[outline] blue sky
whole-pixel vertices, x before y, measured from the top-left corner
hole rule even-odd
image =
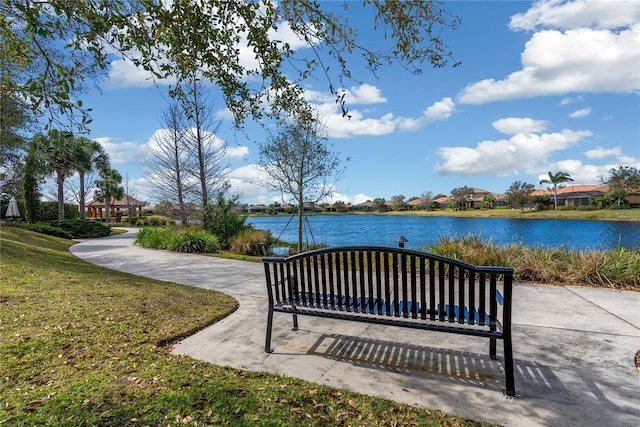
[[[640,166],[640,2],[606,1],[535,1],[445,1],[445,8],[461,17],[462,23],[457,30],[444,32],[443,39],[462,66],[429,69],[418,77],[397,66],[382,68],[377,78],[357,66],[352,70],[359,80],[345,87],[351,119],[342,118],[324,80],[309,80],[304,87],[326,119],[329,140],[345,162],[346,170],[329,201],[360,202],[402,194],[407,198],[426,192],[448,194],[454,188],[466,185],[502,194],[516,179],[537,185],[551,171],[569,172],[577,184],[599,184],[599,178],[618,165]],[[123,61],[115,61],[99,91],[85,97],[85,104],[93,108],[90,137],[99,141],[109,153],[114,167],[127,177],[138,198],[156,203],[142,170],[154,134],[161,126],[161,113],[166,107],[166,84],[153,85],[146,74]],[[248,121],[244,134],[235,131],[219,97],[216,106],[222,122],[217,136],[228,144],[229,181],[245,203],[256,204],[282,200],[257,184],[261,178],[254,165],[257,159],[257,142],[265,141],[265,130]],[[354,23],[370,23],[366,16],[353,16]],[[322,2],[322,6],[337,7],[338,3]]]

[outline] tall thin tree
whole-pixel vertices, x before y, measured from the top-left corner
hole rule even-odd
[[[162,114],[161,129],[156,132],[152,142],[148,145],[149,155],[145,160],[146,165],[145,174],[152,186],[157,199],[167,201],[171,203],[170,215],[179,217],[185,224],[192,213],[187,209],[187,202],[192,201],[192,187],[189,183],[187,171],[194,169],[191,165],[192,160],[188,154],[185,135],[186,131],[184,114],[179,103],[173,101]]]
[[[258,164],[267,176],[267,180],[262,183],[267,188],[281,193],[283,198],[290,197],[297,208],[298,220],[298,252],[302,251],[303,233],[303,215],[305,203],[315,204],[332,193],[336,182],[342,177],[344,170],[341,166],[339,156],[332,151],[319,122],[315,119],[299,117],[296,121],[282,123],[280,132],[266,142],[259,145],[260,160]]]
[[[110,167],[109,157],[100,143],[96,141],[83,137],[78,137],[75,145],[76,153],[75,157],[76,165],[76,169],[78,173],[79,187],[77,193],[74,194],[79,204],[79,218],[84,220],[86,216],[85,207],[87,194],[92,190],[94,182],[87,182],[85,178],[90,171],[101,171]]]
[[[64,205],[64,185],[65,181],[74,171],[78,169],[78,141],[70,132],[51,129],[47,136],[48,147],[46,148],[47,168],[50,172],[54,174],[56,180],[58,207],[58,220],[65,220]]]
[[[198,192],[202,209],[202,218],[204,226],[208,228],[206,211],[209,207],[210,201],[215,195],[226,190],[228,183],[226,179],[227,169],[226,157],[227,149],[226,144],[217,135],[221,125],[221,121],[214,119],[214,113],[210,99],[210,94],[203,84],[193,78],[186,87],[185,96],[182,104],[187,120],[186,143],[195,167],[190,172],[199,184]]]
[[[97,201],[104,202],[105,208],[106,222],[110,221],[111,202],[122,198],[124,191],[122,186],[120,186],[122,180],[122,176],[116,169],[109,168],[100,172],[100,177],[101,179],[96,182],[96,191],[94,197]]]

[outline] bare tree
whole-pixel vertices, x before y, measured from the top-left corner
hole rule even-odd
[[[340,165],[338,155],[331,150],[320,124],[317,120],[299,117],[293,122],[287,122],[281,123],[281,130],[279,134],[270,137],[268,141],[259,145],[260,159],[258,164],[268,177],[263,185],[267,188],[281,193],[285,203],[285,197],[290,197],[298,212],[298,252],[302,251],[303,210],[305,204],[314,204],[331,194],[336,183],[342,176],[345,170]]]
[[[202,209],[202,216],[204,227],[208,228],[206,211],[212,198],[219,193],[224,193],[228,187],[226,176],[227,172],[226,153],[226,144],[216,135],[222,123],[215,119],[209,94],[205,87],[194,78],[189,84],[182,98],[182,105],[186,118],[187,126],[184,137],[190,160],[189,164],[192,168],[188,171],[196,179],[197,184],[194,190],[200,198]]]
[[[180,218],[184,224],[188,221],[190,211],[187,202],[192,201],[193,189],[187,178],[188,171],[193,169],[192,160],[189,154],[186,139],[185,119],[184,114],[179,103],[175,102],[169,105],[162,115],[162,129],[156,132],[153,143],[149,146],[150,156],[145,159],[146,167],[145,173],[154,190],[157,199],[170,201],[172,208],[167,214]]]

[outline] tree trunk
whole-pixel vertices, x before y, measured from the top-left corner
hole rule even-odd
[[[80,170],[79,175],[79,184],[80,188],[79,201],[79,218],[82,220],[86,219],[85,206],[85,189],[84,172]]]
[[[57,176],[57,185],[58,207],[58,220],[65,220],[64,211],[64,174],[58,173]]]
[[[110,214],[111,204],[110,202],[111,196],[107,196],[109,197],[105,197],[105,208],[106,212],[105,213],[106,223],[109,223],[110,221]]]

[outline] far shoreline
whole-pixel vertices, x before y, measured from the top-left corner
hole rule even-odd
[[[311,216],[320,215],[382,215],[405,216],[443,216],[458,217],[481,218],[503,218],[526,219],[539,219],[595,220],[602,221],[625,221],[640,222],[640,208],[612,210],[607,209],[593,210],[541,210],[527,209],[523,212],[519,209],[471,209],[463,211],[443,210],[436,210],[432,211],[422,210],[393,211],[381,212],[305,212],[305,215]],[[255,217],[291,215],[295,215],[295,213],[280,212],[275,214],[259,213],[251,213],[247,216]]]

